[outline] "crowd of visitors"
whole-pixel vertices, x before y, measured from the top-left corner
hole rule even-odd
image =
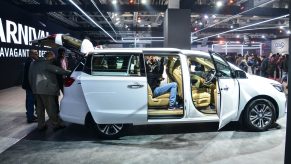
[[[234,64],[246,72],[252,74],[258,75],[264,77],[273,79],[281,82],[287,81],[288,77],[287,78],[288,72],[288,54],[282,54],[276,53],[278,54],[265,54],[260,56],[255,54],[247,55],[244,56],[240,54],[234,56],[234,59],[230,60],[232,57],[226,57],[226,59]]]

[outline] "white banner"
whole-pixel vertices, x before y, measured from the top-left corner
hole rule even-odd
[[[286,39],[282,39],[272,40],[271,45],[272,43],[271,49],[273,54],[277,53],[284,54],[288,54],[289,50],[289,38],[284,38]]]

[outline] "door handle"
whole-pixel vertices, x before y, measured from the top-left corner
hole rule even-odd
[[[227,90],[230,88],[226,86],[226,87],[220,89],[223,90],[227,91]]]
[[[145,85],[143,85],[136,83],[137,84],[128,85],[127,87],[131,89],[136,89],[141,88]]]

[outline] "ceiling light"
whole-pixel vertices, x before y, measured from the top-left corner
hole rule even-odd
[[[113,5],[116,5],[117,4],[117,0],[113,0],[111,1]]]
[[[230,28],[233,29],[233,25],[231,25]]]
[[[148,28],[151,28],[151,25],[149,23]]]
[[[119,16],[117,19],[116,17],[116,21],[119,21],[120,20]]]
[[[199,22],[199,25],[202,26],[204,24],[201,22]]]
[[[128,28],[127,24],[126,26],[125,24],[125,28]]]
[[[212,15],[212,18],[215,19],[216,17],[216,15]]]
[[[199,22],[196,20],[195,23],[196,24]]]
[[[218,34],[215,34],[208,36],[200,38],[197,39],[192,41],[193,42],[205,39],[205,38],[209,38],[214,37],[220,34],[223,34],[231,32],[236,31],[247,28],[255,26],[261,24],[265,23],[279,19],[284,18],[289,16],[289,14],[285,14],[287,15],[284,15],[270,19],[263,21],[248,25],[240,27],[226,31],[222,32]]]
[[[224,6],[223,5],[222,1],[217,1],[216,4],[217,8],[218,7]]]
[[[121,22],[119,21],[118,21],[114,24],[117,25]]]
[[[143,4],[146,4],[147,2],[147,0],[141,0],[142,5]]]
[[[134,0],[129,0],[129,4],[133,4],[134,2]]]
[[[282,29],[285,27],[283,26],[278,27],[281,29]]]
[[[104,29],[90,17],[87,13],[76,4],[73,0],[69,0],[69,2],[77,8],[87,19],[91,21],[94,25],[100,29],[108,36],[115,42],[117,41]]]
[[[217,35],[217,38],[220,38],[220,35]]]
[[[118,16],[118,14],[116,13],[113,15]]]
[[[281,33],[282,33],[282,30],[278,31]]]
[[[240,38],[240,35],[237,35],[236,38]]]
[[[260,36],[263,38],[265,38],[265,35]]]
[[[287,32],[287,34],[290,34],[291,33],[289,29]]]
[[[139,23],[141,23],[141,19],[139,17],[137,21]]]
[[[207,19],[209,18],[208,15],[204,15],[204,18]]]

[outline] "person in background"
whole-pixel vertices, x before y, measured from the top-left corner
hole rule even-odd
[[[260,68],[262,78],[263,77],[269,78],[268,77],[269,75],[268,72],[269,65],[268,67],[269,63],[269,58],[265,55],[260,56],[262,57],[262,60]]]
[[[258,75],[259,77],[260,73],[261,59],[256,55],[254,55],[254,62],[255,60],[254,65],[254,71],[255,75]]]
[[[254,74],[255,72],[254,71],[255,65],[254,67],[255,63],[254,56],[252,55],[250,56],[249,57],[249,58],[247,62],[247,64],[250,68],[251,66],[251,73]]]
[[[24,67],[24,74],[22,83],[22,87],[26,92],[26,111],[27,123],[30,123],[37,122],[37,118],[34,114],[35,110],[35,99],[33,94],[29,83],[28,76],[29,70],[31,63],[38,59],[38,54],[37,50],[33,50],[33,49],[29,51],[29,57],[26,59]]]
[[[269,59],[268,70],[269,78],[274,79],[274,75],[276,66],[276,54],[272,54],[274,55],[271,55]]]
[[[240,65],[242,60],[243,60],[243,56],[240,54],[238,54],[235,64],[237,66],[239,66]]]
[[[68,63],[67,59],[65,55],[65,49],[63,48],[59,48],[58,51],[58,55],[56,59],[54,60],[54,64],[59,67],[65,70],[68,70]],[[64,86],[63,88],[64,82],[64,77],[61,75],[57,75],[57,78],[59,86],[63,94],[63,92]]]
[[[65,127],[62,122],[58,115],[57,111],[58,107],[54,98],[60,94],[60,93],[56,75],[69,75],[71,71],[67,71],[52,64],[55,57],[54,52],[48,52],[44,54],[45,60],[41,59],[34,62],[31,66],[29,70],[29,81],[32,91],[36,98],[36,110],[38,118],[38,130],[43,131],[48,127],[45,123],[45,109],[49,117],[55,130],[60,129]]]
[[[238,66],[239,66],[239,68],[246,72],[248,72],[248,66],[246,60],[247,59],[242,58],[242,59]]]
[[[283,61],[282,62],[282,74],[281,81],[283,84],[284,81],[287,82],[288,76],[288,65],[289,55],[287,54],[283,55],[285,56]]]

